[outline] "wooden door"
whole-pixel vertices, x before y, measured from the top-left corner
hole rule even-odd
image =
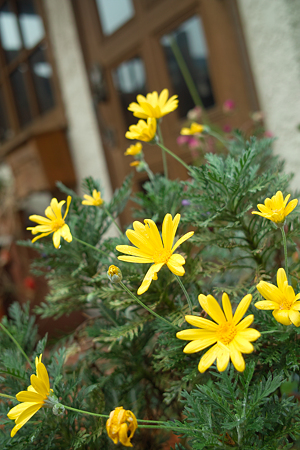
[[[235,0],[73,0],[74,9],[87,68],[90,77],[93,96],[113,187],[119,187],[124,177],[132,169],[128,166],[132,158],[124,156],[124,151],[132,143],[124,137],[129,125],[138,121],[127,109],[129,103],[136,100],[136,95],[169,88],[170,95],[179,94],[179,108],[163,118],[162,129],[166,145],[188,163],[192,161],[189,149],[177,145],[177,139],[186,114],[193,104],[170,46],[170,35],[175,39],[195,80],[198,92],[205,106],[209,120],[223,127],[230,120],[230,126],[237,127],[249,119],[249,112],[257,109],[257,101],[245,49]],[[145,158],[154,172],[163,172],[160,148],[144,143]],[[168,157],[169,174],[171,178],[186,177],[186,170],[172,158]],[[229,98],[233,99],[237,107],[236,113],[228,119],[222,108],[224,101]],[[135,184],[137,189],[146,178],[145,173],[135,174]]]

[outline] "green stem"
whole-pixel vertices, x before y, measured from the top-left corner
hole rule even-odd
[[[226,140],[221,137],[223,136],[221,136],[217,133],[213,131],[209,128],[209,130],[207,130],[207,132],[209,135],[214,137],[220,141],[225,147],[226,148],[228,149],[228,144]]]
[[[109,417],[109,415],[100,414],[82,410],[71,407],[70,406],[62,405],[66,409],[88,415],[104,418],[108,419]]]
[[[6,398],[14,400],[16,400],[16,397],[1,393],[0,392],[0,397]]]
[[[259,333],[263,334],[278,333],[282,333],[282,331],[280,330],[271,330],[267,331],[262,331]]]
[[[184,286],[179,276],[175,275],[175,277],[181,288],[187,300],[190,310],[191,314],[193,314],[193,307],[192,302],[187,291]]]
[[[189,171],[190,169],[190,167],[179,157],[163,145],[163,144],[160,143],[156,144],[162,148],[162,149],[168,153],[180,163]]]
[[[73,239],[82,244],[88,247],[93,249],[94,250],[95,250],[100,253],[104,256],[106,257],[109,255],[103,251],[90,244],[87,243],[87,242],[80,240],[80,239],[73,236]]]
[[[164,143],[162,134],[160,125],[158,119],[157,121],[157,129],[159,140],[162,145],[163,146],[160,146],[162,150],[162,156],[164,172],[164,175],[167,180],[168,177],[168,171],[166,155],[166,151],[164,147]]]
[[[151,182],[155,181],[154,180],[154,176],[153,173],[149,167],[149,166],[146,161],[145,162],[143,151],[141,154],[141,160],[144,164],[145,169]]]
[[[1,322],[0,325],[0,326],[2,329],[10,338],[14,343],[30,365],[31,367],[32,365],[32,364],[29,358],[24,351],[20,345],[17,341],[6,328]]]
[[[123,233],[116,221],[112,215],[105,206],[103,208],[106,213],[110,218],[117,228],[121,235],[123,235]]]
[[[121,280],[119,283],[126,292],[137,302],[150,313],[160,320],[166,323],[170,326],[171,326],[177,330],[177,327],[171,323],[171,322],[157,314],[156,312],[151,309],[135,296],[126,286]]]
[[[170,45],[177,63],[184,79],[187,87],[195,105],[200,106],[203,110],[205,112],[204,106],[195,84],[187,65],[184,59],[181,51],[176,41],[173,37],[169,38]]]
[[[284,230],[284,226],[283,226],[281,227],[280,227],[282,235],[284,249],[285,265],[285,270],[287,278],[287,280],[289,279],[288,268],[288,263],[287,246],[286,235]]]

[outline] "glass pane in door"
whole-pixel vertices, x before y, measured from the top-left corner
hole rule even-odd
[[[102,31],[104,35],[111,35],[118,29],[131,19],[135,13],[133,4],[131,0],[96,0],[96,4],[97,6],[101,24]]]
[[[176,50],[179,51],[183,58],[195,85],[204,107],[207,109],[215,105],[214,97],[210,77],[208,63],[208,52],[203,28],[201,20],[199,16],[194,16],[184,22],[177,28],[170,33],[165,35],[161,39],[161,44],[163,47],[167,63],[172,84],[174,89],[174,93],[178,94],[180,100],[178,110],[181,118],[185,117],[188,111],[195,106],[184,79],[175,56]]]
[[[120,64],[113,72],[113,78],[114,84],[119,96],[122,107],[126,125],[128,126],[137,123],[138,119],[133,116],[132,112],[128,111],[128,107],[131,102],[135,102],[137,94],[145,95],[147,94],[146,85],[146,75],[143,61],[140,57],[136,57]]]

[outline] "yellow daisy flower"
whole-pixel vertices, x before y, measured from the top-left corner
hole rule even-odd
[[[200,304],[206,313],[210,315],[215,322],[201,317],[197,317],[190,315],[185,316],[186,322],[201,329],[191,329],[180,331],[175,335],[180,339],[193,341],[186,345],[183,351],[188,354],[198,352],[214,344],[202,357],[198,366],[198,370],[202,373],[206,371],[214,362],[217,358],[217,369],[221,372],[227,368],[230,359],[237,370],[241,372],[245,370],[245,362],[242,353],[251,353],[255,349],[251,343],[260,337],[260,333],[256,330],[252,328],[248,328],[254,320],[254,315],[248,315],[241,321],[249,306],[253,296],[249,294],[242,299],[233,316],[231,303],[227,294],[223,293],[222,300],[223,312],[219,304],[213,296],[200,294],[198,298]]]
[[[129,155],[134,156],[140,154],[142,150],[142,144],[139,142],[138,142],[134,145],[130,145],[130,148],[129,146],[124,154],[125,155]]]
[[[157,91],[151,92],[153,93],[148,93],[146,97],[139,95],[137,97],[137,103],[134,102],[129,105],[128,110],[133,112],[134,116],[142,119],[153,118],[158,119],[175,110],[178,106],[177,94],[168,99],[169,93],[168,89],[164,89],[158,97]]]
[[[153,140],[155,138],[156,134],[156,127],[157,129],[156,119],[151,118],[147,118],[147,123],[143,120],[139,120],[137,124],[136,125],[132,125],[128,128],[130,130],[125,133],[125,137],[128,139],[135,139],[140,140],[145,142],[149,142]]]
[[[109,418],[106,423],[106,427],[107,433],[109,437],[116,445],[120,440],[120,443],[126,447],[131,447],[133,446],[130,440],[133,436],[138,426],[137,420],[134,414],[129,410],[124,410],[122,406],[115,408],[110,414]],[[128,431],[130,433],[128,436]]]
[[[261,216],[272,221],[277,224],[283,223],[287,215],[291,213],[298,204],[298,200],[296,199],[291,200],[287,206],[288,201],[290,197],[290,193],[284,199],[281,191],[277,191],[277,193],[271,198],[266,198],[264,204],[258,204],[257,206],[260,212],[256,211],[253,211],[252,214],[256,214]]]
[[[35,359],[36,367],[36,375],[32,374],[30,378],[31,384],[27,389],[27,391],[22,391],[17,394],[16,397],[18,401],[22,402],[11,409],[7,415],[9,419],[15,420],[15,426],[11,431],[11,437],[13,437],[20,428],[27,423],[27,422],[38,410],[44,406],[49,396],[51,395],[52,389],[50,389],[49,377],[45,365],[41,362],[42,356],[41,354],[40,357]]]
[[[101,197],[101,192],[94,189],[92,195],[92,196],[86,194],[83,196],[85,200],[82,201],[83,206],[84,205],[97,206],[101,206],[103,203],[104,202],[102,198]]]
[[[204,130],[204,126],[195,122],[193,122],[190,127],[191,128],[182,128],[180,132],[181,135],[190,135],[199,134],[203,132]]]
[[[300,327],[300,312],[299,314],[300,306],[300,293],[296,295],[292,286],[289,286],[285,270],[281,267],[277,272],[277,283],[278,287],[270,283],[261,280],[256,287],[260,293],[266,300],[255,303],[255,307],[261,310],[273,310],[273,316],[278,322],[284,325],[289,325],[293,323],[296,327]]]
[[[166,214],[162,227],[162,240],[155,222],[150,219],[144,219],[145,225],[138,221],[133,222],[133,226],[134,230],[127,230],[126,234],[128,238],[135,247],[126,245],[119,245],[115,248],[129,256],[119,256],[118,259],[124,261],[136,263],[154,263],[147,272],[142,283],[137,292],[140,295],[147,291],[152,281],[157,279],[157,272],[166,264],[171,272],[179,276],[183,276],[185,272],[183,267],[185,260],[183,256],[179,254],[174,254],[174,252],[181,244],[192,236],[194,232],[187,233],[183,236],[173,245],[174,240],[180,219],[180,214],[176,214],[173,220],[171,214]]]
[[[58,202],[56,198],[52,198],[50,205],[46,208],[45,213],[47,218],[37,215],[31,215],[29,218],[30,220],[39,224],[34,227],[28,227],[27,230],[31,230],[32,234],[42,233],[40,235],[35,237],[32,241],[33,242],[41,238],[49,235],[53,232],[53,243],[55,248],[59,248],[60,244],[60,239],[61,237],[68,242],[72,242],[72,236],[69,227],[65,222],[65,219],[68,212],[71,200],[71,196],[67,196],[67,204],[64,216],[62,217],[61,209],[65,202],[65,201]]]

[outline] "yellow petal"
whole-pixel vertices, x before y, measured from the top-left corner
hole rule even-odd
[[[38,378],[36,375],[32,374],[30,378],[31,384],[37,393],[43,396],[43,398],[46,398],[49,393],[49,388],[47,391],[47,388],[45,384],[42,379]]]
[[[120,443],[127,447],[131,447],[133,446],[130,441],[127,434],[128,432],[128,427],[126,423],[122,423],[119,430],[119,437]]]
[[[246,312],[250,304],[252,299],[252,295],[251,294],[247,294],[240,302],[235,312],[233,319],[233,322],[236,326],[238,323],[242,318]]]
[[[256,286],[258,290],[261,294],[266,300],[270,300],[279,304],[280,303],[284,300],[284,296],[280,289],[274,285],[270,283],[264,281],[260,281],[258,285]]]
[[[167,249],[171,250],[173,243],[174,238],[173,235],[173,223],[171,214],[166,214],[166,215],[163,221],[162,230],[162,235],[164,246]],[[180,214],[179,217],[180,219]]]
[[[68,241],[66,242],[70,242],[72,241],[72,237],[69,226],[66,224],[65,224],[61,227],[60,232],[60,233],[64,240]]]
[[[233,340],[229,345],[230,353],[230,357],[233,364],[236,369],[237,370],[241,372],[244,371],[245,367],[245,362],[243,357],[240,351],[235,347],[234,342]]]
[[[251,315],[246,316],[240,323],[236,325],[236,329],[237,331],[241,331],[247,328],[252,323],[254,319],[254,315],[251,314]]]
[[[219,349],[218,355],[217,358],[217,369],[221,372],[223,372],[227,368],[230,358],[230,352],[226,349]]]
[[[255,303],[254,305],[257,309],[264,310],[271,310],[278,309],[278,303],[268,300],[264,300],[266,301],[260,301]]]
[[[43,233],[39,235],[32,239],[32,243],[33,243],[39,239],[43,237],[45,237],[51,234],[52,232],[53,231],[47,233]]]
[[[289,318],[293,324],[297,327],[299,327],[300,325],[300,314],[299,312],[294,310],[290,310],[289,313]]]
[[[220,306],[216,300],[212,295],[205,296],[200,294],[198,297],[201,307],[211,316],[213,320],[219,324],[226,322],[226,319],[222,310]]]
[[[37,393],[29,391],[20,391],[16,396],[17,400],[21,402],[39,403],[43,403],[44,401],[44,396],[39,393]]]
[[[279,289],[283,292],[284,287],[284,283],[287,282],[287,279],[285,271],[283,268],[279,268],[277,272],[277,284]]]
[[[274,310],[272,314],[273,314],[274,318],[280,323],[284,325],[289,325],[292,323],[289,317],[289,310],[282,310],[276,309],[278,310]]]
[[[184,235],[179,239],[178,240],[173,247],[171,251],[172,251],[173,254],[177,248],[184,242],[188,239],[193,236],[194,232],[192,231],[188,233],[187,233]]]
[[[135,263],[146,263],[155,262],[149,258],[145,258],[132,256],[126,256],[120,255],[122,256],[118,256],[118,259],[122,261],[130,262]]]
[[[60,229],[59,229],[53,233],[53,244],[56,249],[58,249],[60,245],[60,238],[61,236]]]
[[[15,420],[16,425],[20,425],[23,426],[39,409],[44,405],[38,404],[33,404],[30,406],[22,412],[22,414]]]
[[[176,255],[172,255],[167,262],[167,265],[170,271],[176,275],[181,276],[183,276],[185,272],[184,268],[182,267],[182,258],[185,263],[185,261],[183,257],[181,258],[177,258],[175,257],[179,257],[182,255],[178,255],[174,254]]]
[[[199,372],[202,373],[203,373],[213,364],[217,357],[219,352],[219,349],[218,344],[216,344],[206,352],[202,357],[199,363],[198,368]]]
[[[185,329],[187,330],[183,330],[176,333],[176,337],[183,340],[198,340],[204,338],[209,338],[214,336],[217,334],[213,331],[209,331],[204,329]]]
[[[141,257],[144,258],[148,259],[148,262],[153,262],[153,258],[149,257],[149,254],[144,252],[144,251],[132,246],[126,245],[119,245],[117,246],[116,247],[116,251],[117,250],[128,255]]]
[[[164,264],[165,263],[161,263],[159,264],[153,264],[149,269],[146,274],[142,283],[137,292],[138,295],[140,295],[147,291],[151,283],[154,278],[154,276],[161,268]]]
[[[222,305],[227,321],[231,321],[233,316],[232,314],[232,310],[231,303],[227,294],[227,293],[224,292],[222,296]]]
[[[65,202],[65,201],[58,202],[56,198],[53,198],[50,203],[50,207],[51,207],[54,214],[57,220],[58,219],[62,219],[61,210],[62,207]]]
[[[235,346],[237,349],[238,350],[243,353],[252,353],[254,349],[253,345],[246,339],[241,335],[239,334],[237,334],[234,339]]]
[[[289,204],[286,207],[284,212],[285,216],[286,216],[292,212],[294,210],[298,203],[298,200],[296,199],[292,200],[291,200]]]
[[[207,319],[200,317],[199,317],[192,315],[186,315],[185,318],[186,321],[190,324],[197,327],[202,328],[206,330],[210,330],[215,331],[218,329],[218,325],[215,323]]]
[[[37,376],[42,380],[45,386],[48,393],[49,393],[50,389],[50,386],[48,373],[46,368],[44,364],[40,362],[39,362],[36,367],[37,372]]]
[[[47,225],[51,224],[51,220],[42,216],[36,215],[31,215],[30,217],[29,215],[29,220],[30,220],[39,224],[43,225]]]
[[[21,413],[29,407],[33,405],[32,404],[31,402],[22,402],[15,406],[9,411],[7,415],[9,419],[14,420],[21,415]]]
[[[146,231],[149,237],[150,245],[157,250],[162,249],[163,247],[162,241],[157,227],[155,223],[155,222],[150,219],[145,219],[146,229]]]
[[[149,240],[143,235],[132,230],[127,230],[126,232],[126,236],[127,236],[131,243],[141,250],[149,255],[153,255],[153,248]]]
[[[247,340],[251,342],[257,340],[261,335],[259,331],[255,329],[251,328],[249,328],[238,332],[238,336],[240,336]]]
[[[207,337],[199,340],[194,340],[186,345],[184,349],[183,348],[183,352],[188,354],[197,352],[203,350],[203,349],[208,347],[213,344],[215,344],[217,340],[216,337],[215,332],[211,337]]]

